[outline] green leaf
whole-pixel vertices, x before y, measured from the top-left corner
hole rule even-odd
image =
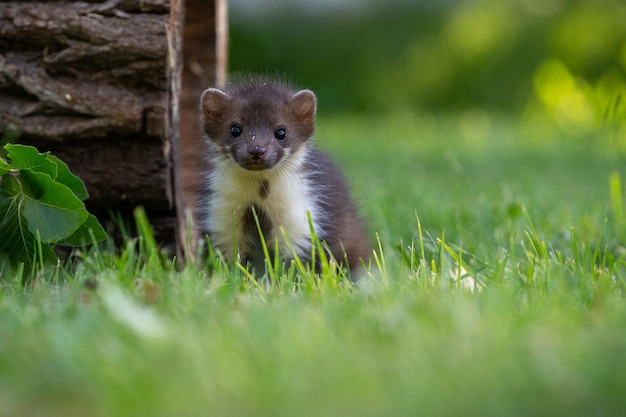
[[[30,170],[47,174],[54,180],[66,186],[72,190],[80,200],[85,200],[89,196],[83,183],[79,178],[72,174],[67,165],[58,158],[48,153],[39,153],[37,149],[31,146],[8,144],[4,147],[7,151],[12,163],[7,167],[22,170]]]
[[[12,161],[10,164],[12,168],[22,170],[31,170],[35,172],[41,172],[49,175],[52,179],[56,179],[57,175],[57,165],[49,160],[47,159],[48,154],[40,154],[37,149],[31,146],[11,144],[6,144],[4,147],[8,154],[8,158]]]
[[[80,246],[97,242],[106,239],[108,235],[104,230],[94,215],[89,214],[85,221],[75,232],[65,239],[58,242],[60,245],[69,246]]]
[[[6,174],[2,177],[2,181],[0,183],[0,195],[7,196],[14,196],[21,192],[21,187],[15,175]]]
[[[53,243],[75,246],[94,243],[108,236],[96,218],[88,213],[82,200],[88,199],[88,192],[81,180],[73,175],[65,163],[48,153],[39,153],[35,147],[8,144],[3,147],[7,152],[8,162],[0,157],[0,273],[5,273],[23,264],[25,272],[30,276],[37,266],[58,259],[48,244]]]
[[[53,251],[46,245],[38,245],[35,237],[30,231],[27,226],[26,221],[20,212],[19,198],[0,199],[0,255],[7,258],[13,267],[17,267],[20,263],[24,263],[25,271],[31,271],[33,267],[37,262],[39,258],[37,253],[38,247],[41,247],[41,257],[44,262],[55,262],[57,258]]]
[[[84,205],[68,187],[54,181],[46,174],[39,172],[21,171],[20,175],[23,191],[23,215],[27,222],[29,231],[34,234],[38,231],[42,242],[55,242],[66,238],[73,234],[85,221],[89,215]]]
[[[0,158],[0,176],[2,176],[9,172],[11,168],[10,166],[4,159]]]
[[[57,175],[54,179],[58,182],[66,186],[71,189],[74,194],[82,201],[86,200],[88,197],[88,193],[83,183],[79,178],[72,174],[67,165],[62,161],[58,158],[50,154],[46,156],[48,160],[56,165],[57,169]]]

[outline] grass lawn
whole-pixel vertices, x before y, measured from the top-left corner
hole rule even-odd
[[[190,264],[178,269],[155,250],[147,234],[116,251],[105,247],[88,250],[67,264],[48,271],[24,290],[12,276],[0,279],[0,416],[347,416],[470,415],[491,416],[618,415],[626,409],[626,304],[623,293],[626,276],[626,220],[625,216],[626,144],[608,130],[579,138],[509,119],[473,111],[455,117],[407,114],[391,116],[322,117],[318,125],[317,141],[344,164],[363,209],[377,254],[366,278],[355,286],[329,272],[318,279],[305,275],[298,283],[280,274],[271,287],[249,281],[237,267],[210,260],[211,269]],[[479,288],[473,293],[451,278],[461,270],[474,279]]]

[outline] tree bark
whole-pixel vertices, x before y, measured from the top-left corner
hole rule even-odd
[[[4,129],[10,125],[18,127],[24,136],[60,140],[106,137],[116,133],[163,137],[167,82],[166,61],[167,48],[165,32],[169,7],[165,1],[153,2],[146,12],[132,1],[119,0],[96,4],[81,2],[16,2],[0,4],[0,107],[0,127]]]

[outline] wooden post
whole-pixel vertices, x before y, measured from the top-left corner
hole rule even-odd
[[[199,116],[199,98],[203,90],[210,86],[222,87],[226,84],[228,23],[227,19],[227,0],[208,1],[204,0],[187,0],[184,36],[184,67],[182,81],[180,125],[180,154],[179,158],[181,169],[177,171],[179,175],[176,188],[183,191],[177,195],[179,241],[185,247],[187,230],[185,226],[188,218],[193,216],[197,206],[196,195],[201,182],[204,163],[203,156],[204,152],[200,137]],[[190,247],[185,249],[187,254],[194,256],[197,236],[194,228],[191,232]],[[213,42],[206,41],[213,38]]]

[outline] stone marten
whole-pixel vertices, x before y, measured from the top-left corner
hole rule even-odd
[[[369,249],[367,236],[346,182],[340,170],[330,157],[316,148],[312,140],[315,129],[317,96],[310,90],[295,90],[281,81],[265,78],[250,78],[243,81],[231,84],[226,89],[208,88],[201,96],[201,126],[206,137],[208,165],[200,206],[202,229],[209,237],[210,243],[231,260],[239,256],[244,263],[249,263],[257,272],[265,270],[264,257],[255,212],[263,235],[272,256],[276,247],[282,260],[293,259],[293,252],[303,261],[311,262],[311,236],[308,212],[317,237],[327,245],[335,259],[353,270],[368,258]],[[285,239],[285,234],[291,245],[291,250]]]

